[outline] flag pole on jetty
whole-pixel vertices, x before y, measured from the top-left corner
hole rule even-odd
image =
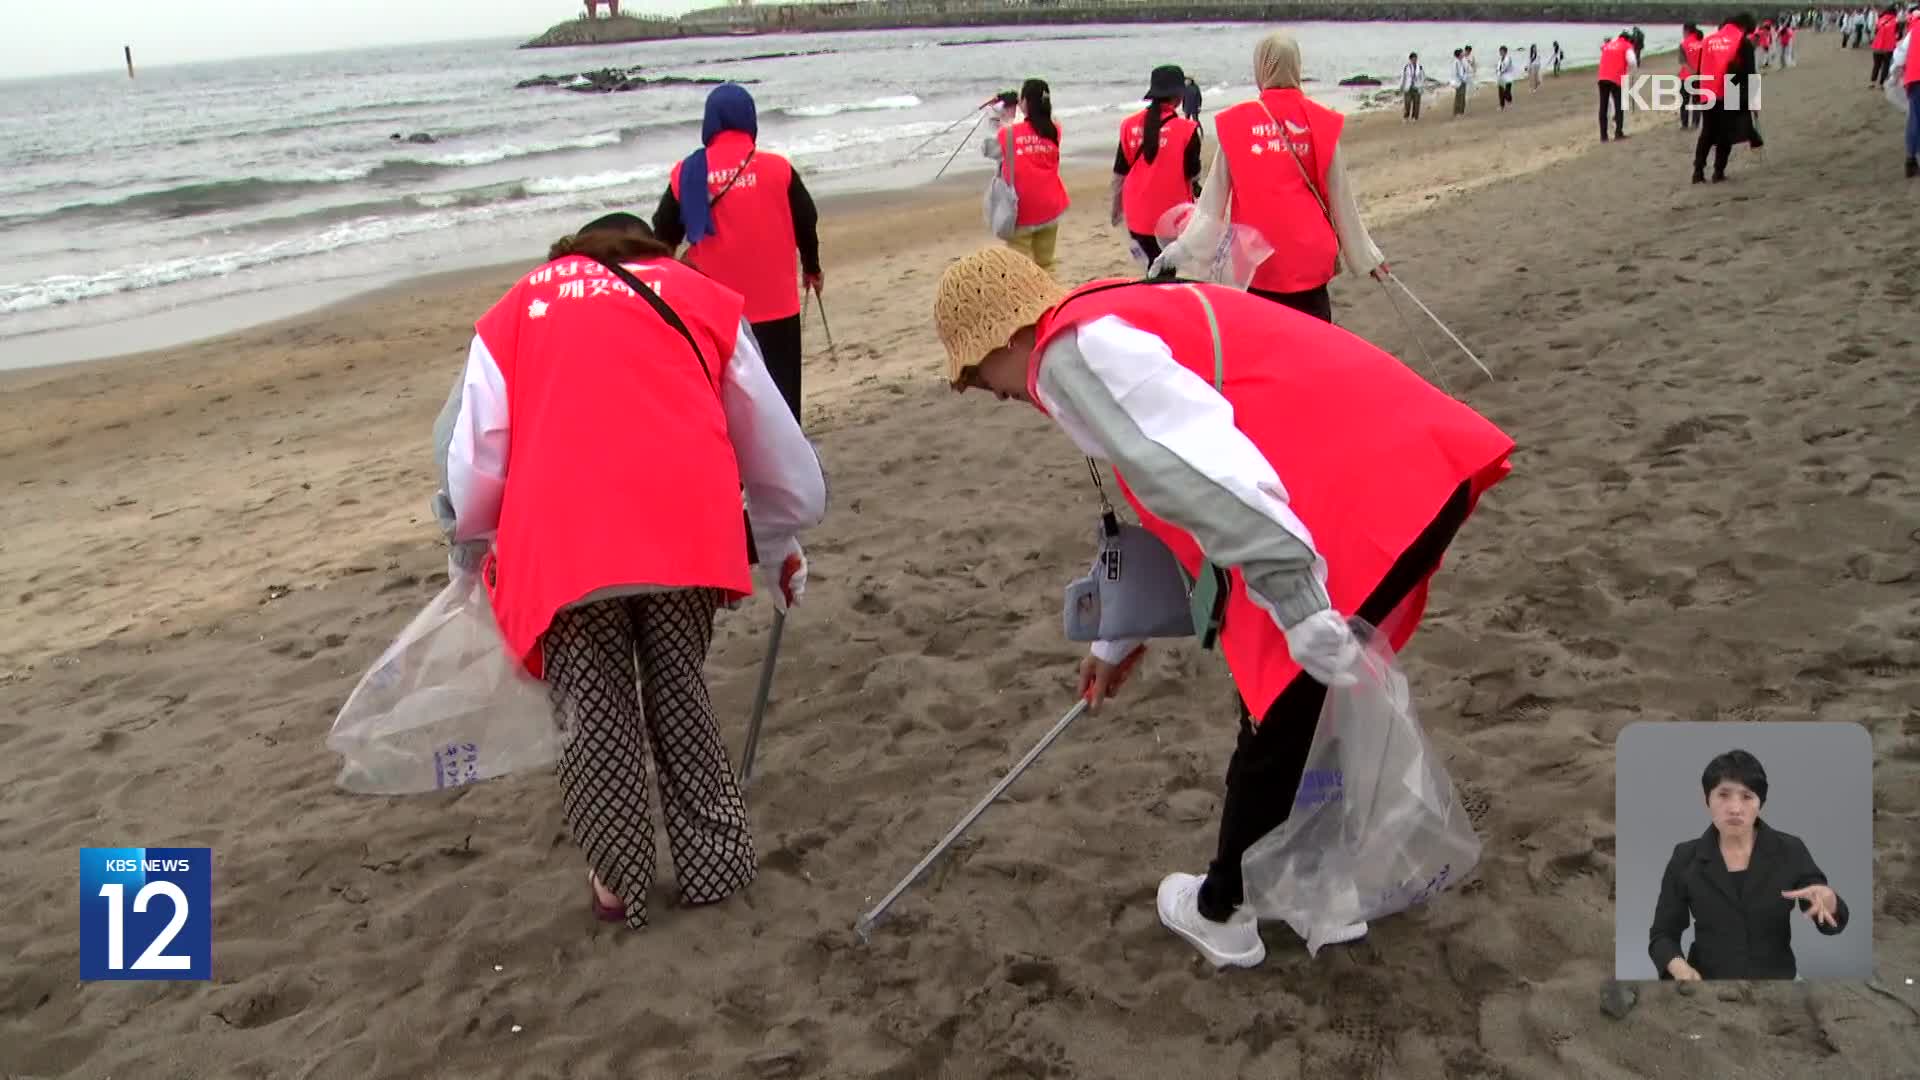
[[[128,75],[130,79],[134,78],[134,67],[132,58],[130,45],[123,47]]]

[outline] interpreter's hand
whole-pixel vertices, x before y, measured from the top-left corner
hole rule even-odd
[[[1352,686],[1358,678],[1353,670],[1360,657],[1361,647],[1343,615],[1331,609],[1315,613],[1284,632],[1292,659],[1312,678],[1330,687]]]
[[[1080,667],[1078,696],[1088,702],[1089,713],[1098,713],[1101,703],[1119,691],[1145,653],[1145,646],[1139,646],[1118,663],[1109,662],[1091,654],[1084,658]]]
[[[1667,964],[1668,973],[1676,980],[1684,982],[1701,981],[1703,976],[1683,958],[1676,957]]]
[[[1801,889],[1786,891],[1781,894],[1784,898],[1797,901],[1806,901],[1808,905],[1804,912],[1811,921],[1830,927],[1837,927],[1838,899],[1836,893],[1829,886],[1816,884]]]
[[[804,288],[818,294],[822,294],[824,286],[824,270],[819,272],[803,275],[803,282]]]
[[[807,564],[803,550],[797,539],[790,538],[774,548],[769,557],[755,567],[755,575],[759,586],[769,592],[777,611],[784,612],[797,605],[804,594],[807,580]]]

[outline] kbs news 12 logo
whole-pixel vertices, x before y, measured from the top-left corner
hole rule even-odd
[[[211,944],[211,848],[84,848],[80,850],[81,980],[209,980]]]

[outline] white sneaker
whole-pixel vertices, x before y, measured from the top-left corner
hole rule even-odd
[[[1258,923],[1251,911],[1243,905],[1227,922],[1216,922],[1201,915],[1198,909],[1198,893],[1204,879],[1198,875],[1174,873],[1165,877],[1159,885],[1156,904],[1160,921],[1168,928],[1189,942],[1217,968],[1231,966],[1249,968],[1261,964],[1266,957],[1266,947],[1258,932]]]

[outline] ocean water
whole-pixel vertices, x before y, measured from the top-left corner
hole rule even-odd
[[[1158,25],[772,35],[559,50],[516,50],[514,41],[488,41],[246,60],[115,73],[0,82],[0,367],[58,362],[200,337],[388,281],[522,257],[533,262],[551,239],[592,216],[618,207],[650,216],[673,163],[696,147],[706,86],[664,86],[606,95],[514,86],[524,78],[640,65],[648,75],[747,81],[759,104],[761,145],[792,157],[817,195],[925,183],[954,150],[981,100],[1034,74],[1048,79],[1069,156],[1111,156],[1121,118],[1137,106],[1153,65],[1178,62],[1203,85],[1209,110],[1251,96],[1251,50],[1266,26]],[[1420,51],[1431,76],[1445,77],[1452,47],[1472,43],[1489,80],[1497,47],[1560,42],[1574,64],[1592,62],[1612,26],[1552,24],[1297,24],[1311,95],[1342,110],[1366,107],[1366,97],[1334,84],[1362,71],[1393,81],[1408,51]],[[988,165],[970,144],[949,172],[986,174]],[[1647,28],[1649,48],[1677,42],[1677,28]],[[392,140],[416,132],[435,136],[432,145]]]

